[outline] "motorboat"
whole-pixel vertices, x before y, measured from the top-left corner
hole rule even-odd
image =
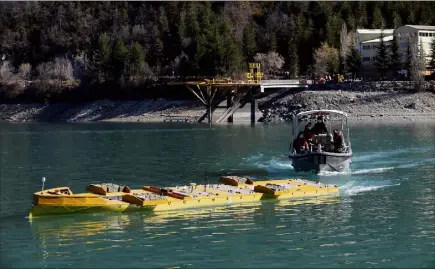
[[[293,117],[292,124],[292,138],[289,157],[292,161],[292,166],[296,172],[313,172],[317,174],[324,172],[343,172],[348,171],[352,162],[352,152],[349,127],[348,122],[348,117],[345,112],[337,110],[312,110],[299,113]]]

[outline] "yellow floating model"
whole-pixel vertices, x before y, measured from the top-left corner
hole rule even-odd
[[[154,211],[162,211],[240,203],[253,202],[268,199],[287,199],[328,195],[339,196],[339,188],[335,185],[327,185],[300,179],[292,179],[256,181],[247,178],[232,176],[220,177],[220,184],[213,184],[197,185],[192,183],[188,186],[183,186],[159,188],[152,186],[145,186],[141,189],[131,189],[127,186],[109,183],[101,184],[92,184],[87,187],[88,193],[74,194],[69,187],[61,187],[44,190],[34,193],[33,198],[33,206],[28,218],[51,215],[60,215],[78,213],[125,212],[149,210]]]

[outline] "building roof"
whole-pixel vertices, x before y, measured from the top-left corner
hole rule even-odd
[[[362,34],[380,34],[382,31],[382,29],[356,29],[357,33]],[[383,30],[384,34],[393,34],[394,30],[395,29],[385,29]]]
[[[430,30],[435,31],[435,26],[425,25],[404,25],[406,26],[414,28],[418,30]]]
[[[378,39],[374,39],[361,42],[362,44],[375,42],[378,43],[380,42],[380,38],[376,38]],[[393,36],[391,35],[389,36],[384,36],[383,39],[384,42],[388,42],[393,40]]]

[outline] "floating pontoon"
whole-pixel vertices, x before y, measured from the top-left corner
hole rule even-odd
[[[161,188],[152,186],[145,186],[141,189],[131,189],[127,186],[109,183],[105,184],[92,184],[87,187],[88,193],[74,194],[69,187],[61,187],[44,190],[34,193],[33,198],[33,206],[28,218],[51,215],[59,215],[83,213],[118,212],[145,211],[165,211],[201,207],[254,202],[262,200],[287,199],[328,195],[337,196],[339,192],[337,185],[327,185],[299,179],[291,179],[256,181],[247,178],[232,176],[220,177],[220,184],[211,184],[199,185],[193,184],[182,186]]]

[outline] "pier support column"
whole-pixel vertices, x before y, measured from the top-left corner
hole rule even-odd
[[[232,106],[233,102],[233,97],[231,92],[230,90],[227,96],[227,108],[230,108]],[[233,122],[233,114],[231,114],[228,118],[228,122],[231,123]]]
[[[258,103],[255,97],[252,93],[252,88],[250,93],[251,101],[251,124],[255,124],[256,120],[256,112],[258,107]]]

